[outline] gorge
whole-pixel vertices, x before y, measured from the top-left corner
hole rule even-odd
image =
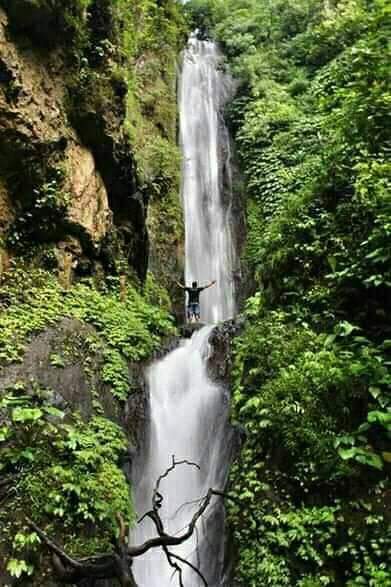
[[[5,587],[55,587],[180,586],[181,572],[167,566],[166,545],[180,558],[183,587],[389,587],[391,429],[390,374],[391,200],[390,196],[389,1],[377,0],[0,0],[0,586]],[[184,324],[183,282],[217,283],[201,293],[201,325]],[[185,530],[194,511],[201,511],[192,534]],[[224,497],[207,489],[225,489]]]

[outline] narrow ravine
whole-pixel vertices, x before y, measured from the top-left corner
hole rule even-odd
[[[135,504],[139,514],[150,509],[152,492],[156,479],[169,467],[173,454],[178,460],[185,459],[197,463],[200,468],[184,466],[177,468],[161,485],[164,500],[161,514],[167,533],[176,534],[188,524],[202,497],[210,487],[221,489],[226,483],[232,448],[232,432],[229,422],[229,399],[225,390],[208,378],[207,363],[210,350],[208,340],[214,323],[233,317],[235,310],[235,295],[233,281],[233,271],[235,255],[231,230],[231,209],[232,197],[229,137],[221,113],[230,91],[230,79],[220,70],[221,57],[215,44],[192,37],[184,54],[179,101],[183,158],[182,179],[182,195],[186,233],[186,282],[197,280],[200,284],[215,279],[218,284],[201,295],[201,320],[207,324],[177,349],[151,367],[147,374],[150,419],[147,427],[145,443],[134,465]],[[214,501],[192,538],[174,551],[199,568],[211,587],[221,587],[226,584],[224,576],[224,511],[221,502]],[[178,582],[162,551],[155,550],[135,561],[135,576],[140,587],[168,587]],[[152,524],[147,519],[138,526],[132,541],[140,544],[155,534]],[[187,568],[184,574],[186,587],[197,587],[202,584],[193,570]]]

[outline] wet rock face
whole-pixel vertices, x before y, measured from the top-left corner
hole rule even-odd
[[[107,385],[102,382],[101,377],[102,358],[99,354],[90,357],[84,340],[95,333],[94,328],[85,325],[74,319],[65,318],[56,326],[45,330],[33,338],[27,346],[22,362],[0,368],[0,395],[8,388],[21,381],[25,382],[27,391],[37,385],[46,389],[54,390],[53,401],[54,405],[64,410],[78,410],[84,419],[88,419],[93,415],[93,400],[98,398],[104,409],[106,416],[122,424],[122,414]],[[85,369],[87,356],[89,367]]]
[[[216,327],[212,332],[209,339],[209,343],[211,348],[210,356],[208,362],[208,372],[212,380],[222,383],[224,385],[229,386],[233,361],[232,352],[232,343],[234,338],[240,331],[243,325],[241,319],[235,319],[223,322]]]
[[[87,339],[98,336],[96,330],[92,327],[72,318],[63,318],[58,324],[39,333],[27,344],[22,362],[0,367],[0,397],[7,389],[18,383],[23,382],[27,393],[38,387],[54,391],[52,401],[55,406],[67,412],[78,411],[85,420],[89,420],[94,414],[94,403],[97,399],[102,407],[105,416],[121,426],[129,438],[129,455],[132,451],[132,446],[137,444],[144,426],[146,403],[144,372],[144,364],[137,363],[128,365],[129,382],[132,392],[125,404],[116,401],[111,392],[109,385],[102,381],[102,372],[104,357],[102,351],[91,353]]]
[[[206,325],[200,322],[198,323],[184,323],[184,324],[180,326],[180,333],[183,338],[191,338],[194,333],[198,330],[199,330],[205,326]]]
[[[208,369],[210,377],[224,386],[226,390],[227,398],[230,403],[231,391],[231,375],[233,364],[232,344],[234,339],[240,332],[243,326],[243,322],[241,318],[236,318],[234,320],[223,322],[214,329],[209,339],[210,348],[211,348],[208,364]],[[237,549],[231,529],[227,526],[225,532],[224,581],[221,587],[240,587],[234,580],[234,574],[235,562],[237,558]],[[246,435],[244,429],[240,426],[236,425],[232,427],[232,462],[240,457],[240,453],[244,444]]]
[[[14,30],[27,35],[31,36],[38,45],[49,46],[54,46],[59,43],[59,38],[65,29],[65,24],[58,0],[42,0],[39,2],[32,0],[3,0],[3,3],[6,7],[11,17]],[[67,0],[71,3],[74,0]]]

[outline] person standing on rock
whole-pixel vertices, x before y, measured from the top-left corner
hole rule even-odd
[[[198,286],[198,281],[193,281],[191,287],[189,287],[178,282],[176,282],[181,289],[185,290],[188,295],[187,308],[187,318],[189,322],[193,321],[200,322],[200,293],[204,290],[211,287],[216,284],[216,280],[215,280],[204,286]]]

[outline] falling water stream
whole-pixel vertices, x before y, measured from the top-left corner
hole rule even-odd
[[[167,534],[182,532],[199,506],[199,499],[205,495],[210,487],[222,489],[226,482],[232,447],[232,432],[228,422],[229,398],[225,389],[208,378],[207,363],[210,351],[208,340],[214,323],[233,317],[235,308],[233,278],[234,250],[231,232],[231,181],[229,137],[221,113],[231,89],[229,78],[222,72],[220,55],[216,44],[192,37],[184,53],[179,98],[182,156],[182,195],[186,234],[186,280],[203,283],[216,279],[217,285],[201,294],[201,318],[207,324],[162,360],[155,363],[147,372],[150,417],[144,445],[134,464],[135,503],[139,515],[150,510],[153,489],[157,479],[169,466],[173,455],[178,460],[184,459],[197,463],[200,467],[178,466],[162,483],[160,489],[164,497],[161,515]],[[187,541],[172,551],[199,568],[211,587],[227,585],[224,576],[224,509],[217,497],[197,525],[197,532]],[[179,584],[161,549],[153,549],[136,560],[134,567],[136,581],[140,587],[169,587]],[[132,536],[133,543],[139,544],[156,535],[152,522],[145,518]],[[184,584],[188,587],[199,587],[202,583],[192,569],[184,567]]]
[[[188,284],[197,279],[201,284],[214,278],[218,284],[203,293],[201,315],[202,319],[209,323],[230,318],[234,315],[234,284],[233,280],[234,254],[231,215],[232,193],[232,184],[230,160],[231,156],[229,134],[223,119],[222,110],[232,90],[231,78],[223,73],[221,56],[215,43],[191,38],[184,56],[180,90],[180,111],[181,141],[183,161],[182,176],[182,195],[184,211],[186,239],[185,253],[186,263],[185,277]]]

